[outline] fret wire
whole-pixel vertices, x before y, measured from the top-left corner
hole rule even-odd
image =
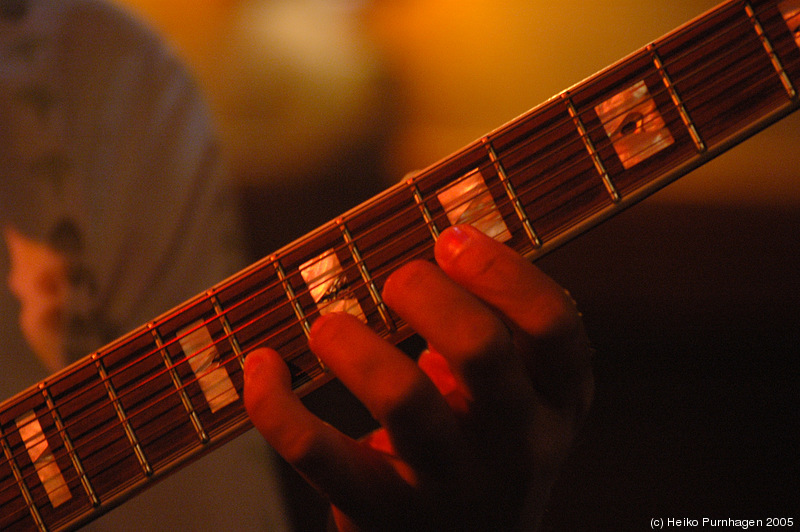
[[[771,42],[766,34],[760,21],[757,17],[749,1],[744,2],[745,11],[757,34],[773,66],[778,74],[783,85],[790,99],[796,98],[797,92],[785,70],[773,47]]]
[[[735,70],[730,70],[721,78],[716,78],[717,82],[721,79],[725,80],[732,79],[738,79],[742,73],[749,72],[753,62],[749,62],[737,65]],[[705,97],[704,93],[698,93],[695,97],[681,99],[685,103],[689,102],[696,103],[701,99]],[[769,79],[761,79],[757,83],[749,85],[755,89],[759,86],[771,83],[773,81]],[[702,67],[702,68],[691,71],[690,74],[696,74],[707,67]],[[703,106],[707,105],[707,102],[702,102],[698,105]],[[759,61],[757,58],[752,57],[748,58],[755,61]],[[661,93],[658,91],[653,91],[654,96]],[[610,140],[606,138],[603,142],[610,142]],[[624,114],[625,110],[618,115]],[[736,47],[739,48],[744,45],[740,45]],[[685,76],[682,80],[687,78]]]
[[[310,336],[310,324],[298,300],[293,288],[290,283],[286,273],[277,256],[276,255],[271,256],[271,261],[276,271],[278,277],[283,287],[284,291],[297,318],[307,338]]]
[[[704,142],[698,132],[681,98],[676,90],[669,74],[666,70],[662,60],[658,52],[653,44],[648,44],[647,49],[651,55],[657,70],[667,91],[694,143],[699,153],[705,152],[707,148]]]
[[[228,319],[226,313],[222,307],[218,297],[213,289],[207,291],[208,298],[217,317],[220,321],[225,332],[225,336],[230,342],[232,348],[239,362],[241,369],[244,369],[244,356],[243,351]]]
[[[518,217],[528,238],[531,242],[534,248],[538,248],[542,245],[541,240],[536,233],[530,220],[522,205],[513,185],[509,179],[505,169],[488,137],[483,137],[481,140],[489,155],[490,160],[494,166],[495,172],[500,180],[508,198],[514,208],[514,210]]]
[[[3,451],[14,476],[18,487],[24,499],[32,517],[37,527],[40,531],[47,531],[47,527],[35,502],[31,492],[26,483],[11,448],[8,443],[4,434],[0,433],[0,445],[2,445]]]
[[[440,232],[429,210],[426,205],[418,188],[413,178],[406,179],[406,184],[411,191],[412,196],[421,213],[426,224],[434,240],[438,240]]]
[[[80,461],[70,437],[66,431],[63,420],[58,412],[52,397],[44,383],[40,383],[39,387],[55,423],[58,432],[70,459],[79,477],[81,483],[87,495],[92,506],[97,508],[100,504],[100,501],[91,484]]]
[[[382,298],[377,289],[357,246],[354,242],[351,234],[345,223],[343,217],[338,217],[336,222],[342,232],[342,236],[360,272],[362,278],[376,306],[385,326],[389,332],[394,331],[396,327]]]
[[[580,136],[584,143],[607,191],[611,197],[613,202],[617,203],[622,199],[619,193],[616,189],[586,129],[567,91],[561,93],[561,97],[566,106],[569,113],[573,120],[574,124],[578,130]]]
[[[727,72],[722,76],[715,78],[715,81],[719,82],[721,80],[732,80],[740,79],[741,75],[749,73],[753,62],[736,65],[735,69]],[[709,101],[709,96],[705,93],[699,91],[694,98],[684,98],[684,103],[695,103],[700,102],[700,106],[708,105]],[[754,89],[774,83],[775,80],[770,78],[762,78],[747,87]]]
[[[145,476],[149,477],[153,475],[153,470],[147,459],[135,433],[126,416],[124,409],[117,396],[117,393],[109,378],[106,369],[96,353],[91,356],[97,368],[117,415],[121,422],[124,431],[133,449],[135,455],[142,469]]]
[[[290,302],[292,308],[308,339],[310,336],[310,327],[309,322],[298,300],[295,295],[294,290],[290,283],[285,271],[276,254],[271,257],[272,263],[276,271],[277,275],[283,286],[285,292]],[[322,369],[326,372],[328,371],[325,363],[314,353],[314,356]]]
[[[134,417],[134,415],[136,414],[133,414],[128,417],[130,418]],[[216,342],[215,341],[215,343],[216,343]],[[107,377],[106,376],[106,378],[107,378]],[[120,397],[121,397],[121,396],[120,395]],[[119,398],[118,397],[118,399],[119,399]]]
[[[151,322],[146,325],[153,336],[156,347],[159,352],[174,386],[178,393],[180,400],[190,419],[192,425],[201,443],[206,444],[210,441],[209,437],[201,422],[197,413],[182,383],[180,376],[176,370],[176,366],[164,345],[164,341],[157,329],[157,324]]]
[[[743,19],[728,27],[723,31],[718,34],[705,38],[701,41],[693,43],[690,49],[664,62],[663,66],[665,70],[668,70],[669,66],[695,54],[697,50],[705,46],[715,46],[714,42],[717,41],[738,29],[742,29],[749,28],[747,21]],[[723,56],[730,56],[748,45],[748,43],[739,39],[734,46],[721,51]],[[700,67],[686,72],[682,78],[671,78],[673,82],[682,82],[698,74],[707,68],[706,64]],[[605,75],[613,74],[616,70],[608,69],[589,79],[584,84],[588,85]],[[668,38],[657,41],[648,46],[661,46],[674,40],[677,36],[668,36]],[[622,115],[626,112],[624,109],[616,115],[612,115],[609,119],[613,119]],[[653,97],[663,94],[663,91],[659,90],[652,93]],[[602,128],[595,128],[588,133],[595,133]],[[758,60],[758,59],[749,55],[748,58]],[[739,70],[746,71],[746,69],[740,67]],[[647,50],[647,46],[640,51]],[[691,101],[684,99],[684,103]]]

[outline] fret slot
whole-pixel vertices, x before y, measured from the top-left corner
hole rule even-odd
[[[652,55],[653,61],[672,100],[697,149],[700,153],[705,152],[707,148],[705,143],[700,136],[684,104],[674,86],[669,74],[664,67],[662,60],[654,46],[651,44],[646,48]]]
[[[594,145],[587,132],[587,130],[567,92],[563,92],[561,96],[585,146],[597,171],[600,176],[603,183],[613,202],[617,203],[622,199],[619,193],[616,189]]]
[[[137,440],[153,472],[169,467],[175,458],[204,445],[182,401],[180,390],[176,389],[169,369],[177,370],[182,385],[198,415],[208,412],[206,400],[188,363],[179,342],[175,338],[175,328],[201,313],[207,314],[210,308],[207,302],[195,300],[182,308],[178,313],[156,321],[141,328],[110,350],[102,354],[103,367],[109,376],[107,380],[116,393],[117,402],[125,414],[128,425],[137,436]],[[207,435],[213,439],[211,419],[201,417],[202,425]],[[152,332],[154,326],[165,343],[159,348]],[[163,354],[166,350],[174,364],[169,367],[165,365]]]
[[[775,52],[775,50],[770,40],[766,34],[762,25],[749,2],[744,2],[745,11],[768,56],[782,83],[790,99],[794,99],[798,94],[783,66],[781,61]]]
[[[337,224],[342,232],[342,235],[358,268],[382,319],[387,331],[394,331],[396,327],[382,298],[362,258],[358,248],[355,243],[352,236],[343,219],[339,217]]]
[[[65,448],[80,479],[82,485],[89,499],[91,506],[96,507],[100,505],[100,501],[91,484],[91,483],[86,475],[85,470],[75,450],[74,445],[66,431],[65,423],[58,413],[55,403],[46,386],[40,385],[41,391],[45,399],[45,402],[53,417],[56,427],[62,438]]]
[[[162,356],[162,358],[181,401],[188,415],[201,443],[206,444],[210,439],[201,422],[184,387],[179,374],[175,369],[175,365],[169,353],[165,348],[163,340],[155,324],[148,324],[154,339],[157,347]]]
[[[64,442],[70,441],[73,455],[79,460],[85,476],[91,485],[97,499],[103,501],[141,479],[146,478],[117,413],[112,400],[101,377],[98,367],[89,359],[79,365],[71,367],[69,373],[47,385],[48,394],[57,408],[63,427]]]
[[[0,513],[0,524],[3,530],[29,528],[30,524],[42,531],[46,531],[47,527],[28,487],[21,471],[14,458],[14,453],[2,433],[0,433],[0,441],[5,459],[5,464],[10,470],[11,475],[3,474],[4,479],[2,483],[3,491],[1,500],[4,512]],[[19,490],[23,500],[13,503],[12,489],[6,479],[7,477]]]
[[[98,371],[105,386],[112,403],[130,444],[145,476],[150,477],[153,473],[153,469],[147,459],[136,435],[126,415],[125,410],[120,402],[116,391],[101,360],[94,354],[92,356],[97,366]]]
[[[536,233],[530,220],[525,212],[511,182],[494,148],[488,138],[484,137],[482,141],[487,150],[491,161],[507,195],[513,206],[514,210],[521,222],[527,236],[534,248],[538,248],[542,245],[541,240]]]

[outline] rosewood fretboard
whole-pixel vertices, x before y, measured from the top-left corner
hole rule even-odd
[[[291,369],[296,390],[302,394],[330,378],[305,342],[310,322],[321,313],[339,309],[359,316],[383,337],[397,343],[412,333],[381,300],[380,291],[389,273],[410,259],[430,259],[438,232],[455,223],[472,223],[532,260],[646,196],[797,108],[800,83],[800,0],[742,2],[731,0],[541,105],[526,114],[189,301],[0,405],[0,530],[61,530],[85,523],[167,473],[250,428],[242,403],[242,367],[247,351],[266,344],[281,352]]]

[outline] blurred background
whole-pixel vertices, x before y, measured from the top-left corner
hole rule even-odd
[[[785,518],[798,508],[798,392],[800,189],[800,113],[785,120],[539,262],[540,266],[571,290],[582,307],[596,349],[597,400],[585,432],[556,489],[545,525],[556,530],[643,528],[652,517]],[[134,10],[160,30],[194,70],[212,106],[241,196],[254,259],[270,252],[387,187],[408,172],[430,164],[715,5],[715,0],[639,0],[548,2],[541,0],[202,0],[115,0]],[[287,489],[298,531],[313,527],[321,508],[287,473]],[[322,409],[333,404],[355,411],[337,389],[309,399]],[[349,415],[328,414],[357,433],[361,428]]]

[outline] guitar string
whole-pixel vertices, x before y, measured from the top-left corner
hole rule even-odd
[[[412,209],[417,206],[413,205],[412,205],[408,208]],[[134,416],[128,416],[131,418]],[[344,247],[343,245],[342,247]],[[213,318],[212,319],[213,321]]]

